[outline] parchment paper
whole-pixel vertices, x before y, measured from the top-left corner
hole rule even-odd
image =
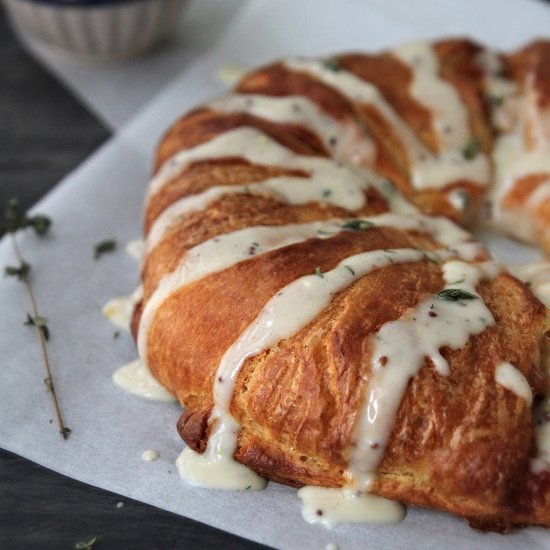
[[[179,478],[173,463],[183,447],[174,427],[181,409],[175,404],[151,403],[121,392],[110,380],[112,371],[135,357],[135,349],[128,333],[113,339],[115,328],[102,318],[101,308],[110,297],[129,292],[137,283],[137,264],[122,251],[122,245],[140,234],[142,202],[154,145],[171,121],[187,108],[224,90],[213,75],[217,68],[230,62],[253,64],[288,53],[309,55],[349,48],[368,50],[415,37],[466,31],[495,45],[512,46],[548,30],[550,11],[541,4],[525,2],[479,2],[461,15],[453,2],[439,2],[436,13],[426,11],[436,3],[416,2],[414,22],[406,21],[405,12],[393,13],[398,1],[347,2],[345,11],[337,0],[320,3],[313,0],[271,2],[255,1],[244,11],[212,53],[186,72],[102,149],[65,180],[34,209],[52,216],[54,223],[50,236],[40,242],[31,233],[19,239],[23,253],[33,265],[33,283],[41,311],[47,317],[52,336],[48,346],[58,394],[66,421],[72,432],[67,442],[57,435],[50,399],[42,382],[44,376],[34,332],[22,325],[29,307],[22,285],[13,279],[0,280],[2,368],[0,372],[0,445],[65,475],[151,504],[275,547],[303,549],[321,548],[333,541],[342,549],[363,548],[501,548],[550,548],[550,533],[535,527],[504,536],[474,532],[461,520],[442,513],[411,508],[404,522],[394,525],[343,525],[332,531],[306,524],[301,518],[299,501],[293,489],[273,484],[260,493],[236,493],[199,489],[185,485]],[[505,260],[523,261],[537,256],[530,250],[492,238]],[[120,244],[118,251],[93,260],[93,244],[105,238],[116,238]],[[0,266],[15,263],[8,241],[0,242]],[[158,450],[161,459],[147,464],[140,457],[145,449]],[[507,19],[495,17],[503,11]]]

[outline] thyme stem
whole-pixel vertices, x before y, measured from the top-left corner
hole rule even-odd
[[[35,326],[39,342],[46,373],[46,377],[45,382],[51,394],[60,433],[65,441],[67,439],[71,430],[64,425],[53,381],[44,333],[39,326]],[[21,279],[25,287],[31,303],[32,312],[34,317],[40,317],[35,296],[29,278],[28,273],[22,272]],[[22,255],[14,233],[10,233],[14,252],[17,259],[20,265],[26,263]]]

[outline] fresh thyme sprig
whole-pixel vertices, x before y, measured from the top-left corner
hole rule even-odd
[[[447,288],[438,293],[436,297],[440,300],[449,301],[470,300],[477,299],[477,296],[468,292],[464,291],[460,289],[451,288]]]
[[[52,221],[46,216],[38,215],[30,217],[20,210],[17,199],[12,199],[8,202],[5,214],[5,222],[0,228],[0,235],[9,234],[12,244],[13,250],[19,265],[17,267],[9,266],[5,267],[5,275],[15,277],[21,281],[25,287],[31,304],[31,313],[27,315],[26,325],[35,327],[45,368],[46,376],[44,382],[52,398],[60,433],[63,439],[67,439],[71,430],[64,425],[54,385],[46,346],[46,342],[49,338],[50,333],[46,323],[46,318],[40,315],[32,286],[30,280],[31,265],[23,257],[16,238],[16,233],[21,230],[32,228],[37,235],[41,237],[47,234]]]

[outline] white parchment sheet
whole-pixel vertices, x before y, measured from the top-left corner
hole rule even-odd
[[[260,493],[233,493],[188,487],[179,479],[174,462],[183,447],[174,427],[181,410],[176,404],[151,403],[123,393],[110,380],[115,368],[135,358],[135,348],[128,333],[113,339],[115,328],[102,318],[101,307],[111,297],[129,292],[137,283],[137,264],[123,252],[123,244],[140,234],[143,195],[151,164],[153,148],[166,127],[184,110],[224,90],[214,77],[216,69],[229,63],[253,64],[285,54],[309,55],[340,50],[378,48],[420,36],[466,32],[499,46],[512,47],[550,29],[550,9],[536,2],[438,2],[436,12],[427,11],[436,3],[417,2],[414,19],[397,8],[405,3],[394,0],[352,1],[253,1],[209,55],[188,70],[104,147],[65,180],[34,209],[53,218],[51,235],[40,241],[30,233],[19,238],[23,253],[33,265],[33,283],[41,311],[47,317],[52,337],[48,345],[58,393],[66,423],[73,430],[67,442],[57,434],[49,395],[45,392],[43,369],[34,332],[22,325],[29,307],[23,286],[13,279],[0,279],[0,345],[2,360],[0,371],[0,445],[56,471],[85,482],[170,510],[274,547],[308,549],[324,548],[331,541],[343,548],[494,548],[550,548],[550,532],[532,528],[504,536],[474,532],[460,519],[432,511],[411,508],[404,522],[394,525],[344,525],[332,531],[306,524],[301,518],[299,501],[293,489],[273,484]],[[495,242],[506,259],[520,261],[533,257],[531,252],[504,241]],[[117,238],[119,249],[94,261],[93,245],[104,238]],[[0,267],[15,263],[8,240],[0,243]],[[145,449],[158,450],[161,459],[147,464],[140,457]]]

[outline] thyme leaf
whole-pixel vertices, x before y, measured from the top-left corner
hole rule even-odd
[[[6,276],[10,276],[17,277],[21,281],[25,279],[28,275],[31,269],[31,265],[24,261],[18,267],[10,266],[6,266],[4,271]]]
[[[342,68],[341,64],[338,59],[334,58],[331,58],[324,61],[323,64],[325,68],[334,72],[338,72],[342,70]]]
[[[99,259],[102,254],[113,251],[116,247],[116,240],[112,239],[107,239],[97,243],[94,247],[94,259]]]
[[[465,291],[458,289],[449,288],[443,290],[436,295],[437,299],[447,301],[470,300],[477,299],[477,296]]]
[[[472,160],[479,154],[480,150],[480,141],[478,137],[474,137],[466,144],[462,150],[463,157],[467,160]]]
[[[38,315],[32,316],[27,313],[27,319],[24,323],[25,326],[33,326],[39,329],[42,333],[46,341],[50,340],[49,339],[50,333],[49,329],[47,325],[47,318]]]
[[[49,229],[51,224],[51,220],[47,217],[42,215],[37,215],[31,218],[28,218],[28,223],[30,227],[32,227],[37,235],[42,236],[46,235]]]
[[[498,107],[502,105],[504,101],[504,96],[490,95],[486,97],[488,101],[492,106]]]
[[[375,227],[373,223],[369,221],[361,219],[353,219],[355,220],[350,220],[343,223],[341,225],[342,228],[347,229],[354,231],[364,231],[373,227]]]
[[[396,192],[397,188],[394,182],[391,179],[387,179],[382,182],[383,188],[390,194],[394,193]]]
[[[67,439],[72,430],[69,428],[64,426],[60,428],[59,432],[65,440]]]

